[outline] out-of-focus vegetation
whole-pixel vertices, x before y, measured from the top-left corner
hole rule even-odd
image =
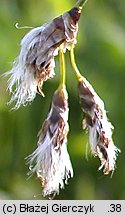
[[[70,113],[69,117],[70,131],[68,138],[68,147],[74,170],[74,178],[69,181],[69,185],[65,186],[65,190],[61,190],[59,195],[55,199],[125,199],[125,152],[124,148],[125,142],[125,59],[125,0],[89,0],[82,14],[79,24],[78,42],[75,50],[77,62],[82,74],[88,79],[105,103],[109,118],[115,127],[113,138],[115,143],[122,151],[117,160],[117,168],[112,178],[109,176],[104,176],[103,173],[97,170],[100,164],[98,158],[94,158],[88,151],[88,159],[86,159],[86,149],[87,137],[82,130],[82,114],[79,106],[77,94],[77,83],[70,64],[68,52],[66,55],[67,71],[67,87],[69,94],[69,99]],[[28,168],[25,164],[24,158],[31,153],[36,148],[37,138],[37,134],[40,127],[48,112],[54,90],[57,88],[59,80],[59,74],[58,57],[56,57],[56,75],[53,80],[47,81],[44,86],[45,99],[38,95],[32,104],[15,111],[9,111],[11,107],[6,105],[7,101],[9,100],[10,96],[6,90],[7,82],[7,78],[0,78],[0,199],[43,199],[42,196],[33,197],[41,192],[40,182],[36,179],[35,175],[27,181],[27,176]],[[56,16],[71,8],[74,4],[76,0],[0,0],[0,74],[12,68],[12,62],[19,53],[19,43],[21,39],[29,30],[27,29],[17,29],[13,26],[17,21],[21,27],[25,25],[34,26],[38,26],[48,22]]]

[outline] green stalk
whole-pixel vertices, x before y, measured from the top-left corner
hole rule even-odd
[[[65,87],[66,77],[66,72],[65,63],[65,59],[63,51],[61,48],[61,46],[59,50],[59,55],[60,69],[60,88],[63,89],[61,88]]]
[[[83,8],[87,2],[89,0],[78,0],[76,4],[76,7],[79,8]]]
[[[75,60],[74,51],[74,46],[72,43],[70,53],[71,64],[77,78],[79,80],[83,79],[83,77],[80,73],[80,72],[77,67]]]

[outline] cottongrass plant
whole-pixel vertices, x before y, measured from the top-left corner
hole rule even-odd
[[[54,76],[55,58],[54,60],[55,55],[59,55],[60,67],[60,83],[58,89],[54,92],[50,110],[46,118],[38,135],[38,141],[36,150],[27,157],[27,161],[30,170],[29,175],[36,173],[37,177],[40,179],[42,187],[42,194],[51,198],[58,194],[60,189],[64,188],[64,185],[68,183],[69,178],[73,177],[73,171],[69,155],[67,149],[67,138],[69,130],[68,119],[68,114],[69,110],[68,105],[68,96],[65,82],[66,74],[64,54],[68,48],[70,51],[71,64],[77,78],[78,84],[78,95],[80,104],[83,114],[83,129],[87,129],[89,136],[89,142],[91,147],[91,151],[94,156],[98,156],[101,162],[100,170],[103,168],[105,174],[107,174],[114,171],[116,167],[116,160],[117,156],[120,151],[114,144],[112,138],[113,126],[108,120],[104,104],[91,85],[80,73],[75,63],[74,50],[78,28],[78,21],[80,17],[81,11],[87,0],[79,0],[74,8],[53,20],[47,24],[33,29],[21,40],[21,51],[11,71],[7,72],[6,75],[11,74],[10,78],[8,82],[8,88],[12,94],[10,103],[14,101],[16,102],[14,109],[18,109],[21,105],[25,105],[34,99],[37,91],[43,96],[42,88],[43,82],[53,77]],[[15,90],[13,90],[13,86],[15,86]]]
[[[83,112],[83,129],[88,129],[89,135],[89,141],[91,148],[92,153],[96,156],[98,156],[101,162],[101,166],[99,168],[100,171],[104,166],[104,174],[109,174],[110,171],[114,171],[116,166],[115,163],[117,156],[120,151],[114,144],[112,138],[113,125],[110,123],[107,117],[106,112],[103,101],[101,99],[97,94],[91,85],[80,73],[76,65],[74,55],[74,49],[73,45],[70,52],[71,56],[71,62],[77,78],[78,82],[78,92],[80,105]]]
[[[39,133],[38,148],[28,157],[28,161],[30,170],[30,174],[36,172],[37,176],[40,180],[42,185],[43,190],[42,194],[45,196],[53,197],[57,194],[59,194],[59,189],[64,187],[64,183],[67,184],[68,179],[73,176],[73,171],[68,152],[67,151],[67,137],[69,129],[68,122],[68,114],[69,110],[68,105],[68,95],[66,90],[65,81],[65,76],[64,55],[62,50],[60,49],[59,54],[61,62],[62,79],[58,89],[55,92],[53,98],[51,107],[49,113],[42,126],[42,128]]]
[[[5,74],[7,75],[11,75],[8,81],[8,88],[12,96],[9,103],[16,102],[14,109],[18,109],[21,105],[25,105],[29,102],[33,101],[36,95],[37,89],[41,95],[44,96],[42,89],[43,82],[53,77],[56,74],[54,73],[55,63],[54,56],[58,55],[58,51],[61,44],[63,44],[63,50],[70,49],[71,44],[76,44],[76,37],[78,29],[78,22],[81,12],[81,7],[79,6],[74,8],[60,16],[54,19],[49,23],[45,25],[35,28],[33,28],[30,32],[25,35],[21,42],[21,47],[20,54],[14,62],[13,67],[10,71]]]

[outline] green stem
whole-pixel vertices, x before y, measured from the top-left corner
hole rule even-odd
[[[70,53],[71,64],[76,76],[78,80],[83,79],[83,77],[80,73],[80,72],[77,67],[75,60],[74,51],[74,46],[72,43]]]
[[[78,0],[76,4],[77,9],[78,8],[81,7],[84,7],[88,0]]]
[[[66,76],[65,60],[64,54],[62,48],[61,50],[61,46],[59,50],[59,54],[60,68],[60,88],[63,88],[65,86]]]

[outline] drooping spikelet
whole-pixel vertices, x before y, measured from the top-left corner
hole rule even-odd
[[[58,54],[58,49],[61,44],[63,44],[64,49],[70,49],[70,45],[73,43],[76,43],[76,37],[78,29],[78,22],[80,15],[81,11],[77,8],[73,8],[73,9],[56,18],[49,23],[45,25],[33,29],[22,39],[21,44],[21,48],[20,53],[18,57],[15,61],[12,69],[8,72],[6,72],[6,75],[10,74],[11,76],[8,82],[8,88],[12,95],[10,102],[16,101],[15,109],[18,109],[22,105],[26,105],[27,103],[32,101],[35,97],[37,90],[43,95],[42,88],[43,82],[53,77],[54,75],[54,69],[55,65],[54,56]]]
[[[115,167],[116,158],[118,153],[120,151],[114,144],[112,138],[112,132],[113,128],[112,124],[108,121],[106,113],[103,102],[86,79],[85,78],[81,79],[79,79],[78,87],[80,103],[84,116],[83,123],[83,129],[88,128],[89,134],[89,142],[91,146],[92,153],[96,156],[98,156],[101,162],[101,167],[100,165],[99,170],[103,168],[104,166],[104,173],[107,174],[111,171],[114,171]]]
[[[68,98],[67,93],[65,88],[61,89],[59,87],[54,94],[52,103],[50,111],[47,117],[42,126],[42,128],[39,133],[38,147],[28,158],[28,159],[30,166],[31,173],[36,171],[37,176],[40,180],[43,188],[43,196],[49,196],[54,195],[59,193],[59,189],[65,188],[64,187],[64,183],[67,183],[67,180],[71,177],[73,177],[73,172],[72,167],[69,156],[67,150],[67,135],[69,130],[68,121],[67,123],[68,117],[68,104],[67,100]]]

